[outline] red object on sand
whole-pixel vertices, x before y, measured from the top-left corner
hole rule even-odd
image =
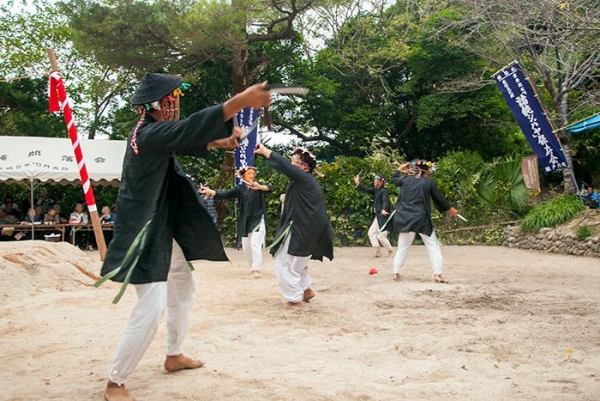
[[[369,270],[369,274],[372,275],[373,275],[378,273],[377,269],[373,268],[372,268]]]

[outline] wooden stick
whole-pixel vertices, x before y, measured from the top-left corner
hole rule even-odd
[[[54,52],[53,49],[49,48],[47,48],[47,51],[51,66],[51,72],[59,71],[58,63]]]

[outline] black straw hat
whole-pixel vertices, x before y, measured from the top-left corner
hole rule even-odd
[[[135,91],[130,100],[131,105],[141,105],[148,104],[161,99],[166,96],[182,84],[182,79],[180,76],[174,75],[155,73],[145,73],[144,77]]]

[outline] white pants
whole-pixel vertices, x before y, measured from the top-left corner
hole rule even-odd
[[[308,273],[308,264],[310,256],[303,257],[290,255],[287,253],[291,236],[290,233],[279,252],[274,261],[275,271],[279,289],[285,299],[289,302],[299,302],[303,300],[304,291],[310,288],[312,283],[311,278]]]
[[[368,236],[370,240],[372,247],[378,248],[382,245],[388,252],[392,252],[393,248],[390,243],[387,237],[388,233],[389,232],[385,231],[385,230],[378,234],[380,228],[378,222],[377,217],[375,217],[368,231]]]
[[[111,365],[108,378],[112,382],[122,385],[126,379],[134,370],[150,345],[156,333],[165,308],[167,308],[167,355],[177,355],[182,353],[182,344],[188,330],[196,289],[195,279],[185,259],[183,252],[177,242],[173,240],[173,252],[167,281],[135,285],[138,300],[132,311],[128,324],[118,343],[116,354]]]
[[[258,228],[255,232],[249,233],[248,237],[242,237],[242,248],[252,271],[260,271],[263,257],[262,249],[264,245],[266,231],[265,222],[264,224],[264,217],[259,224]]]
[[[420,235],[426,247],[432,270],[434,274],[441,274],[443,267],[443,260],[440,246],[436,236],[435,230],[430,237],[421,233]],[[407,255],[408,249],[411,245],[415,237],[415,232],[408,232],[406,233],[400,233],[398,240],[398,250],[393,261],[393,273],[400,273]]]

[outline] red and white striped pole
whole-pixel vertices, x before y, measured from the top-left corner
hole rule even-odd
[[[52,69],[49,81],[49,112],[58,112],[62,109],[64,118],[72,144],[79,171],[84,193],[101,259],[103,260],[106,253],[106,246],[102,230],[92,186],[87,170],[77,130],[72,113],[71,104],[58,68],[58,64],[52,49],[47,49]]]

